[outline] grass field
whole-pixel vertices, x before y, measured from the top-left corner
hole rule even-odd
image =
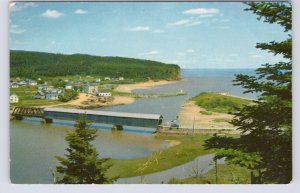
[[[216,93],[202,93],[192,99],[199,106],[206,109],[208,111],[223,113],[231,113],[237,111],[237,110],[245,105],[249,104],[252,102],[249,100],[243,99],[231,96],[228,96]]]
[[[203,145],[205,140],[211,137],[211,135],[198,135],[190,136],[192,135],[180,136],[157,135],[156,138],[163,140],[170,140],[177,143],[179,145],[175,145],[160,152],[157,152],[151,156],[146,157],[127,160],[113,160],[113,167],[109,171],[109,175],[113,176],[126,177],[142,175],[146,174],[160,171],[168,169],[185,163],[191,161],[197,157],[197,156],[212,153],[212,151],[204,150]]]
[[[250,184],[251,180],[251,177],[250,170],[247,169],[236,165],[226,165],[222,164],[221,166],[219,163],[218,168],[218,184]],[[208,172],[208,173],[201,175],[199,175],[196,177],[187,178],[182,180],[179,180],[175,178],[169,181],[171,182],[168,183],[175,184],[216,184],[216,172],[215,167]]]

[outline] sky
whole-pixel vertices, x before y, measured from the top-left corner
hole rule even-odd
[[[255,48],[256,43],[261,42],[279,41],[287,39],[287,34],[281,26],[257,20],[257,16],[249,11],[243,11],[248,5],[239,2],[131,2],[17,2],[11,2],[10,7],[10,49],[69,54],[80,53],[101,56],[118,56],[153,60],[168,63],[177,64],[182,68],[256,68],[265,63],[273,63],[285,60],[279,55],[275,56],[270,53]]]

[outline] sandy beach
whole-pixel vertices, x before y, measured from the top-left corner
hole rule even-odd
[[[150,81],[141,83],[131,84],[118,85],[115,89],[115,91],[123,92],[127,92],[128,93],[132,92],[132,90],[139,89],[148,89],[153,87],[158,86],[169,84],[172,84],[177,82],[179,81],[169,81],[163,80],[155,82],[156,81],[151,80]]]
[[[201,108],[194,103],[194,101],[186,101],[181,107],[181,109],[179,113],[179,121],[180,127],[185,128],[193,128],[193,122],[194,124],[194,128],[197,129],[236,129],[235,127],[227,122],[233,118],[233,115],[226,114],[222,113],[218,113],[212,112],[212,113],[208,115],[200,113],[200,111],[207,111],[203,108]]]
[[[94,96],[83,93],[79,93],[77,99],[69,101],[69,102],[56,105],[52,105],[46,106],[44,107],[51,107],[68,106],[77,108],[100,107],[109,106],[124,105],[133,103],[136,100],[132,97],[122,96],[114,96],[112,101],[106,102],[101,102],[94,100],[96,102],[92,102],[93,98],[94,99],[96,98]]]

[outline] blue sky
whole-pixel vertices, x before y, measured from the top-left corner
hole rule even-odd
[[[146,59],[178,64],[183,68],[255,68],[266,62],[272,63],[283,60],[280,55],[276,56],[255,48],[256,42],[267,42],[275,40],[279,41],[286,39],[287,35],[279,25],[266,23],[257,20],[257,16],[248,11],[243,10],[248,6],[239,2],[216,2],[212,3],[196,2],[172,2],[156,3],[138,2],[134,3],[100,2],[38,2],[32,3],[19,2],[10,4],[11,13],[10,18],[10,49],[72,54],[80,53],[103,56],[119,56]]]

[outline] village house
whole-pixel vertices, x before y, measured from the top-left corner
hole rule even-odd
[[[11,96],[10,94],[10,103],[18,103],[19,102],[19,98],[16,94],[12,94]]]
[[[113,95],[109,92],[100,92],[96,95],[98,96],[103,97],[110,97]]]
[[[32,97],[35,99],[45,99],[45,94],[42,90],[38,90],[37,93]]]
[[[96,80],[97,83],[101,82],[101,79],[99,78],[97,79]]]
[[[104,84],[103,87],[105,89],[113,89],[114,85],[112,84]]]
[[[65,89],[68,90],[72,90],[73,89],[73,85],[71,84],[67,84],[66,86],[65,84]]]
[[[62,95],[63,95],[63,94],[62,90],[53,89],[51,90],[46,91],[45,99],[46,98],[48,100],[58,100],[59,96]]]
[[[37,85],[37,81],[33,80],[29,80],[28,83],[28,84],[32,86],[36,86]]]
[[[28,83],[24,80],[21,81],[17,84],[20,86],[27,85]]]
[[[124,77],[119,77],[119,81],[123,81],[124,79]]]
[[[19,88],[19,87],[18,83],[14,82],[11,84],[11,88]]]
[[[62,90],[50,88],[48,88],[44,90],[37,90],[39,91],[35,94],[36,95],[32,97],[35,99],[41,99],[54,100],[58,100],[58,97],[63,94]]]
[[[111,80],[111,78],[109,77],[105,77],[104,80]]]
[[[77,79],[81,79],[81,77],[82,76],[78,75],[73,76]]]
[[[98,86],[95,84],[86,84],[84,87],[84,92],[88,94],[97,94],[98,92]]]
[[[41,84],[43,85],[38,85],[37,87],[38,91],[47,90],[48,86],[45,84]]]

